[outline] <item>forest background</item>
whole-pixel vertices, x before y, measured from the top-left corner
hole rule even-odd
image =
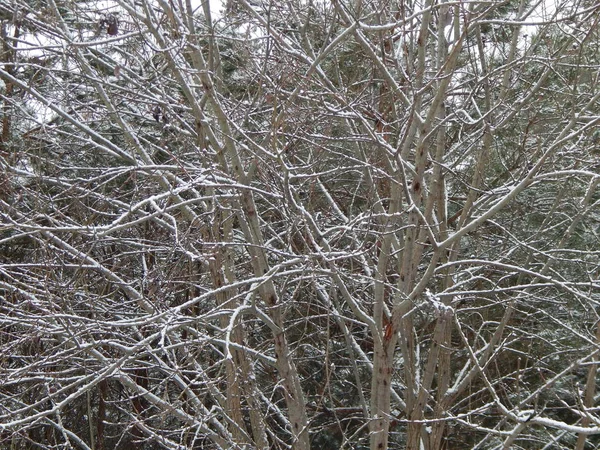
[[[0,447],[8,449],[412,449],[591,449],[600,446],[597,376],[600,348],[600,128],[600,6],[594,0],[456,0],[288,0],[232,0],[223,6],[186,0],[6,0],[0,3]]]

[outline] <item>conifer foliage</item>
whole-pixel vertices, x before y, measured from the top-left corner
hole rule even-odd
[[[0,447],[31,449],[387,449],[590,449],[600,442],[596,378],[600,355],[600,51],[599,4],[588,0],[537,1],[347,0],[317,1],[231,0],[226,3],[186,0],[7,0],[0,3]]]

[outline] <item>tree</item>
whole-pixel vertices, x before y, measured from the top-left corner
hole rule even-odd
[[[139,448],[455,448],[586,448],[600,431],[594,403],[598,345],[598,181],[597,4],[571,1],[549,12],[541,2],[342,2],[230,2],[217,16],[208,2],[174,1],[52,1],[43,6],[16,0],[0,7],[2,26],[2,95],[0,280],[2,441],[18,447]]]

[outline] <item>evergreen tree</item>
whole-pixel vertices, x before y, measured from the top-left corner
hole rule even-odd
[[[118,0],[108,4],[91,0],[37,2],[14,0],[0,4],[0,349],[0,441],[6,448],[357,448],[578,448],[595,446],[600,425],[594,406],[599,339],[598,168],[598,4],[574,0],[550,11],[548,5],[529,2],[298,2],[231,1],[217,13],[209,2]]]

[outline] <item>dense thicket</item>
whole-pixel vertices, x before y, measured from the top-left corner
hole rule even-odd
[[[224,5],[178,0],[8,0],[0,4],[0,440],[1,448],[169,449],[308,449],[595,448],[600,428],[596,405],[596,376],[600,345],[600,194],[599,7],[595,2],[568,0],[551,9],[548,2],[403,0],[326,2],[233,0]]]

